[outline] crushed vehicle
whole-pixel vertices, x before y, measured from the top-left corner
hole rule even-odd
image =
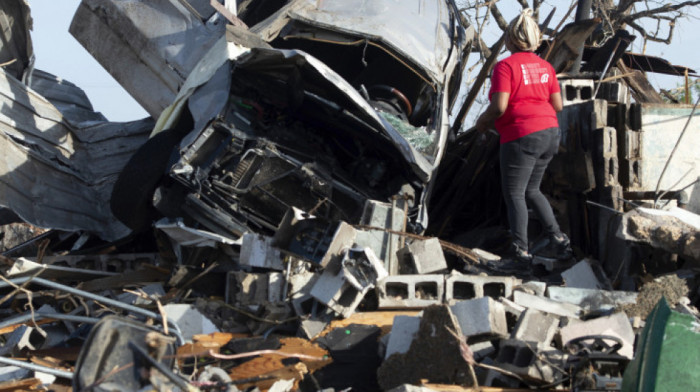
[[[686,122],[688,147],[699,137],[696,106],[648,104],[655,92],[635,87],[638,64],[655,58],[625,52],[631,38],[624,34],[584,55],[584,75],[571,70],[573,59],[600,20],[579,20],[553,35],[552,64],[571,76],[559,78],[566,104],[560,116],[564,138],[545,187],[577,251],[568,261],[536,257],[531,266],[515,265],[495,254],[503,238],[496,137],[466,131],[447,143],[448,133],[461,128],[461,120],[448,123],[472,37],[453,2],[395,1],[223,0],[81,0],[70,31],[153,117],[129,123],[112,123],[94,111],[81,89],[30,67],[31,53],[0,72],[0,151],[0,204],[25,221],[52,229],[45,231],[23,222],[18,230],[0,226],[0,290],[5,298],[0,321],[0,389],[111,390],[429,391],[482,390],[481,386],[538,390],[693,390],[698,383],[699,350],[700,250],[699,181],[682,181],[700,161],[691,149],[672,150],[658,140],[681,141],[680,121]],[[0,59],[19,48],[30,48],[27,1],[0,2],[0,16],[20,24],[1,33]],[[650,198],[678,204],[667,212],[635,205]],[[658,162],[675,155],[665,181],[653,174]],[[668,64],[644,70],[696,75],[693,70]],[[479,91],[489,67],[484,66],[469,92]]]
[[[161,114],[152,138],[135,154],[120,175],[113,192],[111,206],[115,216],[136,231],[149,226],[158,215],[187,218],[219,234],[238,237],[248,231],[273,234],[292,206],[332,221],[358,223],[369,200],[406,202],[407,230],[420,233],[427,225],[427,204],[438,165],[445,150],[449,127],[448,112],[456,100],[471,38],[453,1],[427,3],[378,1],[355,3],[301,1],[292,1],[247,30],[229,25],[225,36],[215,43],[188,77],[173,104]]]

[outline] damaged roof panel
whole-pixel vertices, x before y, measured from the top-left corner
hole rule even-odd
[[[129,230],[114,217],[108,207],[112,186],[120,170],[133,153],[146,139],[153,123],[150,119],[128,123],[110,123],[103,121],[93,121],[100,116],[95,116],[89,121],[83,116],[76,119],[80,125],[72,125],[57,108],[43,97],[11,76],[0,71],[0,149],[3,153],[0,159],[0,204],[10,208],[24,220],[39,226],[67,230],[87,230],[106,238],[116,239],[128,234]],[[51,79],[43,78],[43,89]]]
[[[206,21],[198,10],[205,10],[209,0],[188,1],[168,0],[149,1],[83,0],[76,13],[69,31],[153,118],[157,118],[161,111],[171,103],[190,71],[199,60],[223,34],[226,22],[216,14]]]

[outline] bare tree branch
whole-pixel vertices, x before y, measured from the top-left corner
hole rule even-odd
[[[646,17],[648,17],[662,13],[667,13],[680,10],[681,9],[689,6],[700,5],[700,1],[686,1],[676,4],[666,4],[660,7],[654,9],[650,9],[633,14],[631,14],[621,19],[623,23],[628,23],[631,21]]]
[[[498,25],[501,30],[504,31],[507,29],[508,23],[500,12],[496,4],[492,4],[491,8],[490,6],[491,13],[494,17],[494,19]]]
[[[541,5],[542,4],[544,0],[533,0],[533,4],[532,9],[533,9],[533,13],[535,16],[536,20],[539,20],[539,12]]]
[[[654,34],[649,34],[643,27],[639,25],[634,21],[631,21],[627,24],[643,36],[645,40],[662,43],[669,44],[671,43],[674,29],[675,25],[675,21],[669,22],[669,29],[668,34],[666,38],[662,38],[657,35],[658,31]]]

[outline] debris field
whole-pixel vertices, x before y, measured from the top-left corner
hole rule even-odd
[[[0,71],[0,252],[0,390],[151,391],[492,391],[523,390],[616,391],[692,390],[700,381],[700,181],[700,160],[693,145],[700,140],[700,121],[693,105],[663,103],[641,72],[696,75],[695,71],[652,56],[625,51],[635,37],[622,29],[601,46],[586,42],[601,20],[582,18],[549,33],[537,53],[552,63],[559,76],[565,106],[559,117],[563,138],[542,186],[573,245],[573,254],[559,260],[535,253],[531,265],[503,256],[509,237],[499,180],[497,136],[462,129],[464,119],[497,56],[487,58],[478,77],[468,83],[461,79],[478,39],[452,0],[430,2],[379,0],[369,2],[165,0],[159,1],[81,0],[70,32],[147,111],[151,117],[126,123],[110,122],[94,110],[80,87],[33,67],[29,2],[2,1],[0,60],[11,62]],[[542,234],[537,220],[530,220],[531,239]]]

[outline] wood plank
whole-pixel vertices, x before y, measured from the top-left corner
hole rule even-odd
[[[74,346],[70,347],[54,347],[29,351],[29,355],[37,357],[51,357],[61,361],[75,362],[78,358],[80,352],[82,348],[81,346]]]
[[[41,385],[41,381],[36,378],[28,378],[30,379],[17,380],[2,382],[0,382],[0,392],[9,392],[21,390],[38,390]]]
[[[226,344],[230,341],[237,338],[247,338],[252,336],[250,334],[218,332],[216,332],[209,334],[197,334],[192,337],[193,342],[198,343],[210,342],[219,344],[220,347]]]
[[[386,311],[364,312],[358,312],[353,314],[349,317],[344,319],[332,321],[316,338],[324,336],[332,330],[336,328],[343,328],[352,324],[373,325],[380,327],[382,336],[390,332],[393,324],[394,317],[401,315],[404,316],[416,316],[421,312],[416,310],[411,310],[409,311]]]
[[[298,390],[300,381],[307,372],[309,371],[303,363],[297,363],[297,364],[286,366],[282,368],[262,374],[247,382],[237,384],[236,387],[240,390],[246,390],[252,387],[256,387],[265,392],[276,382],[280,380],[286,380],[295,379],[293,390]]]
[[[252,380],[247,386],[257,385],[262,391],[269,387],[279,378],[296,379],[295,388],[298,387],[298,383],[306,373],[313,372],[318,369],[331,363],[332,361],[328,355],[328,352],[317,345],[304,339],[298,338],[286,338],[280,340],[281,346],[279,351],[289,354],[300,354],[322,358],[322,360],[301,359],[300,362],[293,365],[285,365],[282,361],[290,357],[277,354],[267,354],[261,355],[234,368],[230,369],[229,374],[233,381]]]
[[[442,392],[532,392],[534,389],[520,388],[514,388],[492,387],[487,386],[479,387],[464,387],[456,385],[436,384],[429,383],[424,381],[421,386],[428,388],[435,391]],[[569,392],[569,389],[556,390],[559,392]]]
[[[632,91],[632,94],[636,101],[640,103],[665,103],[661,96],[648,81],[648,80],[641,71],[633,70],[625,65],[622,60],[617,61],[617,66],[623,75],[629,75],[623,78]]]
[[[0,335],[8,334],[9,333],[13,332],[18,328],[23,325],[33,326],[34,325],[32,321],[27,321],[29,322],[15,324],[11,325],[8,326],[0,329]],[[36,322],[36,324],[41,325],[50,324],[55,322],[58,320],[52,319],[41,319]]]

